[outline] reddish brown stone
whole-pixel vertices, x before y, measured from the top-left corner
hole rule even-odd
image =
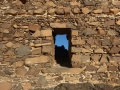
[[[106,34],[105,30],[99,29],[98,31],[100,35],[106,35]]]
[[[25,89],[23,90],[27,90],[32,89],[32,87],[31,82],[30,84],[29,82],[25,84],[23,88]]]
[[[109,21],[105,21],[104,25],[107,27],[108,26],[115,25],[115,20],[107,20]]]
[[[108,56],[104,54],[103,54],[100,60],[100,62],[108,62]]]
[[[67,6],[67,7],[64,8],[65,15],[66,14],[70,14],[71,10],[71,8]]]
[[[12,86],[12,83],[10,82],[11,83],[7,82],[2,82],[4,81],[0,82],[0,89],[3,90],[11,90]]]
[[[110,51],[108,52],[111,53],[119,53],[120,52],[120,48],[118,47],[112,47]]]
[[[108,66],[108,71],[118,71],[118,68],[115,66]]]
[[[94,60],[96,62],[98,62],[100,59],[100,55],[99,54],[95,54],[91,57],[93,61]]]
[[[120,40],[118,38],[114,38],[116,39],[113,39],[112,44],[115,45],[120,45]]]
[[[86,67],[85,71],[91,71],[89,72],[97,71],[98,68],[92,65],[90,65]]]
[[[104,7],[103,9],[103,13],[109,13],[110,11],[110,9],[108,7]]]
[[[93,38],[89,38],[87,41],[88,44],[93,45],[94,45],[94,39]]]
[[[28,29],[32,31],[36,31],[40,29],[40,26],[36,24],[29,24]]]
[[[19,67],[21,68],[17,68],[16,73],[18,76],[23,76],[27,73],[27,69],[23,67]]]

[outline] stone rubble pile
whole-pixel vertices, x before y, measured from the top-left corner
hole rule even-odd
[[[37,90],[37,88],[48,88],[55,87],[61,83],[76,83],[89,82],[94,84],[98,83],[102,83],[109,84],[115,86],[120,85],[120,0],[94,0],[96,1],[88,0],[44,0],[0,0],[0,90]],[[55,52],[54,37],[53,32],[54,34],[54,28],[60,29],[62,32],[62,29],[67,28],[70,30],[71,34],[68,39],[70,42],[70,49],[69,49],[71,61],[72,68],[67,68],[59,66],[55,59]]]

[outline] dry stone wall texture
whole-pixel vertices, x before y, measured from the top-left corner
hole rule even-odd
[[[56,0],[0,0],[0,90],[43,90],[40,88],[52,88],[62,83],[83,83],[89,82],[95,84],[105,83],[106,84],[113,85],[109,87],[120,86],[120,1],[114,0],[94,0],[96,1],[90,0]],[[72,68],[62,67],[57,64],[54,57],[55,53],[55,49],[53,31],[54,28],[58,28],[62,30],[64,28],[69,28],[71,32],[70,40],[71,44],[70,46],[71,54],[71,60]],[[67,88],[67,86],[61,85],[55,88],[55,90],[62,90],[62,86],[63,88]],[[89,90],[96,90],[98,89],[94,89],[99,87],[93,87],[93,88]],[[101,85],[98,90],[102,89],[104,85]],[[69,88],[63,90],[76,90]],[[114,88],[114,90],[119,90],[119,88]],[[78,89],[76,85],[75,88]],[[107,88],[103,90],[108,90]],[[84,89],[84,90],[88,90],[88,89]]]

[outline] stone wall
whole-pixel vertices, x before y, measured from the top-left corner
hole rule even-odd
[[[120,1],[108,0],[97,0],[93,1],[89,0],[45,0],[30,0],[26,1],[22,0],[1,0],[0,3],[0,87],[3,90],[37,90],[41,88],[49,88],[54,87],[62,83],[83,83],[89,82],[94,84],[98,84],[103,83],[110,84],[114,86],[120,85],[120,29]],[[70,51],[69,57],[71,58],[71,62],[72,68],[62,67],[56,62],[54,57],[55,53],[54,36],[53,34],[55,29],[69,29],[71,33],[69,37],[70,43],[69,51]]]

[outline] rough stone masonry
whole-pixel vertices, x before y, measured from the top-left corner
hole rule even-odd
[[[120,0],[59,0],[0,0],[0,90],[120,90]],[[59,57],[59,54],[56,55],[55,50],[60,47],[55,47],[55,36],[58,34],[67,34],[67,38],[69,41],[69,47],[68,54],[69,58],[68,62],[63,60],[65,55],[63,55],[61,63],[66,65],[69,62],[71,65],[70,69],[69,67],[61,66],[55,59],[55,55]],[[60,51],[62,53],[65,51],[63,47],[63,52],[61,48]]]

